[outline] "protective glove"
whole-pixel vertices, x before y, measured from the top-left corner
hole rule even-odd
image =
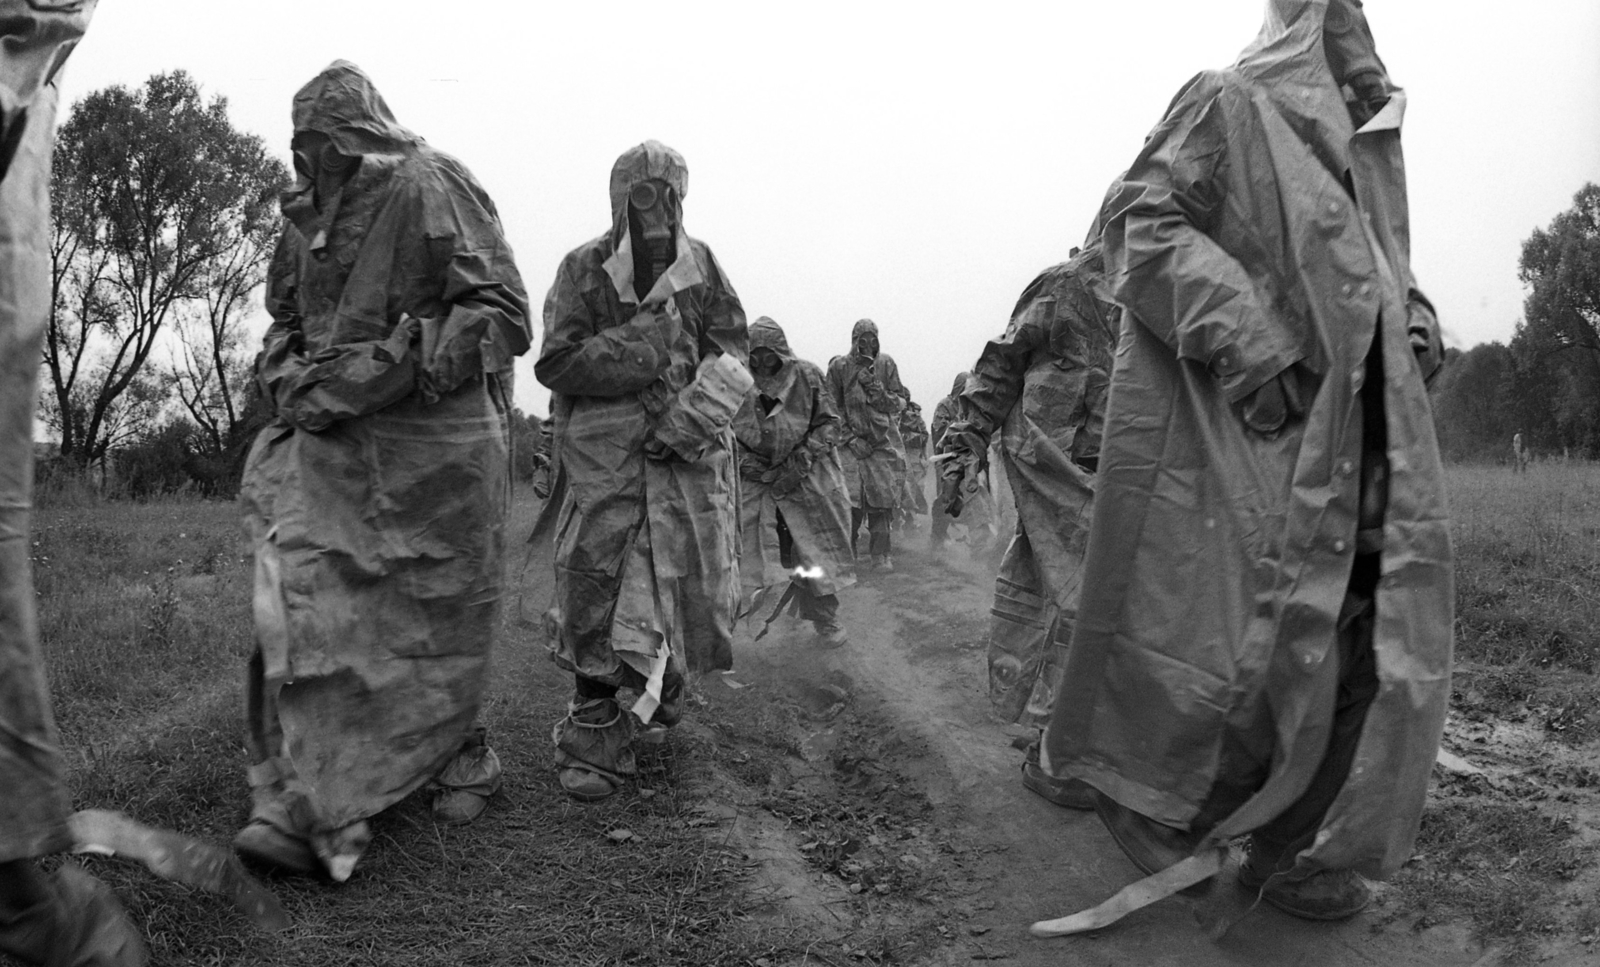
[[[270,394],[278,415],[299,429],[317,433],[338,422],[376,412],[408,396],[417,385],[415,344],[421,322],[404,314],[386,339],[338,345],[305,357],[302,338],[298,330],[287,330],[279,340],[269,340],[258,379]]]
[[[1430,303],[1413,292],[1413,297],[1408,301],[1407,308],[1409,342],[1418,362],[1425,384],[1431,382],[1442,366],[1444,353],[1438,322]]]
[[[1242,416],[1247,428],[1261,435],[1270,436],[1277,433],[1287,425],[1303,417],[1306,411],[1295,366],[1289,366],[1243,399],[1241,408]]]
[[[797,490],[809,474],[808,460],[800,459],[801,453],[788,458],[775,472],[771,487],[775,496],[784,497]]]
[[[852,454],[859,459],[866,459],[870,457],[874,450],[873,445],[863,437],[855,436],[849,441],[848,446]]]
[[[772,472],[772,468],[766,460],[748,451],[741,454],[739,462],[739,471],[741,478],[756,482],[768,482],[767,474]]]
[[[682,457],[667,444],[652,436],[645,443],[643,448],[647,458],[660,462],[671,462],[675,461],[682,462]]]

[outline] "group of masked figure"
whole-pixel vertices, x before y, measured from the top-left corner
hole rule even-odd
[[[1146,874],[1243,837],[1250,850],[1238,881],[1302,917],[1344,918],[1367,902],[1360,876],[1388,876],[1409,856],[1448,699],[1453,598],[1450,544],[1426,385],[1441,358],[1437,321],[1412,280],[1399,130],[1405,99],[1377,58],[1359,0],[1270,0],[1265,28],[1234,65],[1190,80],[1108,193],[1081,249],[1028,284],[1009,321],[941,406],[932,438],[944,512],[959,513],[989,465],[1007,481],[1017,520],[996,581],[989,650],[990,695],[1005,718],[1037,729],[1021,770],[1026,787],[1065,807],[1092,809]],[[268,330],[256,380],[276,416],[250,452],[242,491],[255,551],[255,648],[247,672],[253,811],[234,848],[260,863],[347,879],[369,842],[367,819],[425,786],[440,822],[471,822],[500,784],[500,764],[477,723],[504,584],[512,363],[533,345],[527,298],[493,203],[464,166],[398,124],[367,76],[342,60],[324,70],[293,98],[295,185],[282,196],[285,225],[267,277]],[[891,525],[926,505],[927,433],[870,319],[825,370],[794,355],[778,323],[746,316],[711,248],[683,231],[687,170],[679,154],[652,140],[623,153],[610,174],[610,226],[563,258],[545,302],[536,378],[553,392],[544,516],[556,577],[546,624],[554,660],[573,677],[572,699],[552,732],[561,786],[579,801],[606,799],[630,780],[638,746],[658,743],[683,714],[690,672],[731,668],[735,622],[781,594],[828,648],[845,644],[838,593],[854,582],[857,557],[892,570]],[[41,964],[37,951],[5,938],[94,892],[79,879],[41,880],[28,859],[63,847],[59,757],[30,630],[4,626],[5,728],[0,731],[0,948]],[[10,265],[40,208],[42,176],[0,182]],[[37,341],[37,305],[0,304],[1,338]],[[0,519],[0,550],[12,556],[25,525]],[[59,937],[90,922],[61,912]],[[50,140],[29,128],[33,162]]]

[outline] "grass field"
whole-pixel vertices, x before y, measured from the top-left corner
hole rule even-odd
[[[747,864],[706,833],[712,785],[699,781],[723,753],[717,737],[760,728],[730,703],[653,764],[639,795],[596,807],[576,807],[562,795],[548,766],[549,727],[567,688],[524,619],[544,603],[509,601],[485,721],[507,768],[507,789],[497,800],[495,821],[455,831],[435,828],[419,796],[375,822],[375,843],[356,880],[337,890],[303,877],[273,881],[298,923],[288,938],[263,938],[224,905],[115,862],[95,861],[149,932],[158,964],[385,964],[468,963],[787,963],[811,942],[752,922]],[[1395,916],[1427,923],[1461,921],[1514,954],[1534,952],[1544,937],[1600,935],[1594,856],[1600,834],[1600,465],[1539,465],[1520,477],[1503,468],[1452,468],[1449,473],[1458,563],[1458,672],[1447,744],[1488,768],[1484,775],[1440,775],[1413,861],[1391,887]],[[235,504],[216,502],[102,503],[83,499],[46,505],[35,515],[34,551],[42,633],[77,805],[123,809],[145,820],[225,842],[247,816],[240,677],[250,642],[249,553]],[[527,534],[534,505],[520,502],[512,534]],[[512,567],[522,564],[522,547],[513,543]]]
[[[1478,774],[1441,773],[1424,818],[1414,861],[1395,880],[1401,910],[1422,925],[1451,918],[1469,922],[1480,936],[1502,944],[1511,962],[1533,960],[1542,941],[1561,934],[1600,940],[1600,878],[1595,865],[1600,843],[1600,615],[1600,465],[1546,463],[1516,475],[1507,467],[1451,467],[1448,472],[1457,566],[1456,665],[1446,743],[1485,770]]]

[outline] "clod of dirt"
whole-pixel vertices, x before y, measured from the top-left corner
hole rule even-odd
[[[830,683],[821,684],[795,683],[794,690],[797,704],[802,715],[809,720],[821,722],[831,721],[836,718],[846,709],[850,696],[849,691],[841,685]]]

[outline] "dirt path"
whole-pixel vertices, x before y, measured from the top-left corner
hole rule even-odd
[[[1044,941],[1027,935],[1028,923],[1073,912],[1099,902],[1138,876],[1092,814],[1057,808],[1022,789],[1011,737],[1020,733],[991,719],[984,690],[982,651],[992,575],[962,548],[934,557],[913,537],[899,555],[897,573],[870,577],[844,595],[844,617],[854,639],[849,649],[824,654],[809,648],[809,629],[781,618],[767,639],[741,647],[736,690],[708,684],[707,697],[735,722],[755,723],[752,736],[726,725],[716,766],[720,820],[754,863],[772,904],[761,914],[769,922],[814,932],[818,946],[808,957],[814,963],[876,962],[1155,965],[1472,965],[1486,954],[1462,925],[1416,930],[1387,916],[1381,888],[1374,909],[1345,924],[1308,924],[1263,905],[1246,916],[1221,943],[1209,943],[1194,925],[1188,902],[1174,898],[1145,909],[1098,935]],[[848,684],[852,696],[841,710],[818,685]]]

